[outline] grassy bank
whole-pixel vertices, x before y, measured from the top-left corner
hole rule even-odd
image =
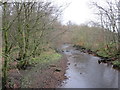
[[[93,49],[85,47],[86,46],[83,46],[76,44],[72,47],[74,47],[78,50],[80,50],[80,51],[85,53],[92,54],[93,55],[101,58],[102,59],[98,60],[98,63],[102,63],[100,62],[107,63],[113,65],[113,68],[119,69],[120,71],[120,66],[119,55],[117,56],[118,55],[112,56],[107,55],[109,54],[105,54],[107,53],[101,50],[97,51],[94,51]]]

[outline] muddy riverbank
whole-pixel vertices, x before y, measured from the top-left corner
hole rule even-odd
[[[62,81],[66,79],[65,74],[66,69],[67,65],[67,60],[65,56],[63,55],[61,59],[56,62],[53,62],[49,65],[45,66],[45,68],[41,69],[40,67],[42,66],[38,64],[37,66],[33,67],[29,68],[31,69],[21,70],[13,69],[9,71],[9,77],[10,81],[8,81],[7,88],[9,89],[18,88],[22,89],[20,88],[54,88],[58,87],[61,83]]]

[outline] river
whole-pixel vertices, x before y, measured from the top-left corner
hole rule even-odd
[[[62,47],[63,52],[67,58],[68,59],[68,63],[66,72],[65,77],[66,75],[68,79],[64,80],[59,88],[118,88],[118,74],[119,72],[117,70],[113,69],[111,65],[109,66],[106,64],[99,64],[98,61],[99,57],[97,57],[84,53],[81,52],[72,47],[72,45],[70,44],[64,44]]]

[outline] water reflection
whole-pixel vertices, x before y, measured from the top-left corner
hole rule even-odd
[[[107,66],[104,64],[99,64],[98,65],[97,60],[100,58],[92,56],[87,54],[85,54],[79,51],[74,49],[74,48],[69,45],[65,44],[66,45],[63,45],[64,50],[64,54],[66,54],[67,58],[69,61],[70,65],[68,65],[68,70],[66,70],[66,75],[68,78],[67,80],[63,81],[61,88],[117,88],[118,86],[118,71],[113,69],[112,68],[111,66]]]

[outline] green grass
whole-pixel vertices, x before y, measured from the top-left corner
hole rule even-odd
[[[40,64],[40,63],[44,64],[48,64],[48,63],[56,61],[60,59],[61,57],[61,55],[60,54],[55,52],[56,51],[51,50],[47,52],[43,52],[39,57],[33,58],[31,59],[30,63],[33,64],[35,63]]]

